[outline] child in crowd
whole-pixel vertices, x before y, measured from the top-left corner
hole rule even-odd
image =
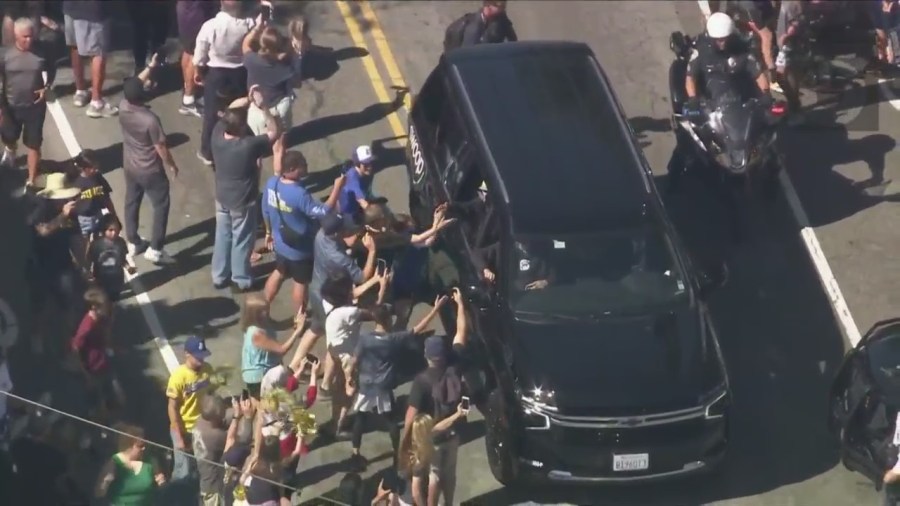
[[[124,287],[125,281],[125,271],[132,275],[137,271],[132,259],[128,254],[125,240],[120,236],[121,226],[115,214],[104,214],[99,221],[99,234],[88,246],[87,265],[91,278],[106,294],[109,300],[113,302],[118,300]]]
[[[74,185],[79,189],[80,194],[76,204],[76,211],[83,238],[90,239],[98,230],[99,221],[102,216],[109,215],[116,216],[116,212],[111,199],[112,188],[100,171],[98,162],[95,152],[86,148],[73,159],[73,163],[79,173]]]
[[[242,312],[240,326],[244,335],[242,349],[241,371],[243,380],[251,397],[257,401],[260,399],[262,380],[268,370],[281,364],[283,355],[290,350],[303,331],[304,321],[300,322],[295,328],[289,338],[283,342],[278,342],[269,311],[269,304],[264,297],[258,294],[251,294],[245,300]]]
[[[81,371],[86,379],[93,420],[102,423],[107,421],[111,411],[124,403],[124,395],[113,374],[111,363],[113,356],[110,344],[110,323],[112,306],[105,292],[98,287],[91,287],[84,293],[84,300],[88,309],[70,343],[71,349],[77,356]]]

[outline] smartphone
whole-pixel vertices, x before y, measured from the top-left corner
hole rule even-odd
[[[386,271],[388,267],[386,260],[382,259],[377,259],[377,271],[382,273]]]
[[[312,354],[307,354],[306,357],[307,362],[311,364],[315,364],[319,362],[319,358]]]
[[[465,396],[461,396],[461,405],[463,410],[467,412],[470,408],[470,401],[469,397]]]
[[[270,6],[266,5],[262,5],[260,9],[260,15],[263,22],[268,22],[271,20],[272,10]]]

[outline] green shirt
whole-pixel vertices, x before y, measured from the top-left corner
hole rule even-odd
[[[130,466],[123,462],[117,453],[113,458],[115,473],[115,478],[109,488],[107,498],[111,506],[152,506],[155,495],[156,485],[154,479],[152,465],[148,462],[144,461],[139,472],[135,474]]]

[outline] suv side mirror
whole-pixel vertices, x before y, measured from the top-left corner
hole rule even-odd
[[[471,303],[482,309],[486,308],[490,305],[492,298],[489,290],[482,286],[476,284],[473,284],[466,286],[464,294]]]
[[[675,54],[679,56],[684,55],[689,47],[689,42],[685,35],[681,31],[671,32],[670,39],[670,48]]]
[[[699,274],[699,293],[700,297],[707,297],[713,292],[726,284],[729,278],[729,270],[726,263],[722,262],[717,268],[705,270]]]

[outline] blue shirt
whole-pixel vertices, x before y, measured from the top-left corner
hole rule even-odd
[[[276,354],[262,349],[254,345],[253,341],[253,337],[256,332],[261,330],[274,339],[274,332],[254,326],[249,326],[245,332],[242,349],[242,359],[241,368],[243,381],[248,384],[261,383],[263,377],[268,370],[280,364],[280,357]]]
[[[356,349],[359,388],[362,394],[375,395],[381,392],[389,392],[393,389],[395,380],[394,373],[394,366],[397,351],[405,341],[413,337],[413,333],[405,330],[383,334],[370,333],[360,336]]]
[[[277,176],[272,176],[267,182],[262,198],[262,207],[265,219],[270,226],[270,231],[273,237],[275,252],[288,260],[297,261],[309,259],[313,254],[313,239],[318,227],[317,219],[328,213],[330,208],[315,198],[299,183],[286,183]],[[308,247],[298,250],[287,245],[281,235],[282,216],[286,226],[303,237],[308,238]]]
[[[311,293],[317,293],[327,278],[341,272],[346,272],[352,279],[354,284],[358,285],[365,281],[362,270],[353,259],[347,254],[345,245],[342,241],[331,238],[319,230],[315,237],[313,273],[310,288]]]
[[[372,182],[372,176],[363,176],[357,171],[355,167],[351,167],[346,173],[346,179],[340,193],[339,200],[340,213],[354,215],[360,212],[361,208],[358,202],[359,199],[365,199],[369,198]]]

